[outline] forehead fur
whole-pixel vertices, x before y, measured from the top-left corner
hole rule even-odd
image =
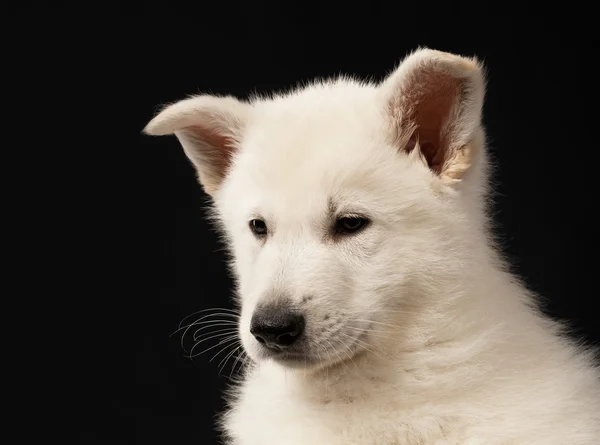
[[[253,121],[248,129],[244,143],[244,150],[249,151],[259,150],[274,160],[284,160],[288,163],[298,164],[319,158],[322,162],[331,157],[338,159],[343,155],[347,156],[352,151],[360,153],[348,146],[351,140],[357,145],[381,137],[382,133],[377,125],[381,122],[382,110],[377,105],[376,90],[373,86],[344,79],[340,79],[336,81],[314,84],[289,94],[255,102]],[[284,161],[276,164],[283,165]]]
[[[249,200],[261,198],[268,202],[280,201],[300,202],[329,199],[342,193],[341,198],[352,199],[366,198],[370,193],[374,196],[381,195],[375,188],[407,186],[414,183],[416,174],[422,174],[415,190],[422,190],[422,179],[429,176],[427,169],[416,170],[410,167],[407,157],[391,145],[385,117],[386,109],[379,97],[375,86],[345,78],[335,80],[313,84],[288,94],[254,101],[252,119],[249,123],[241,148],[221,196],[227,195],[227,189],[233,189],[237,195],[243,189]]]

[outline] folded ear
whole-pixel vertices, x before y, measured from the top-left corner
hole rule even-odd
[[[219,97],[203,95],[180,101],[166,107],[148,123],[144,130],[147,135],[166,135],[175,134],[179,140],[186,154],[196,168],[200,182],[208,194],[212,195],[218,188],[230,168],[234,154],[238,150],[241,140],[250,112],[250,105],[239,101],[232,97]]]
[[[414,150],[420,150],[420,155],[410,157],[424,161],[434,174],[438,175],[444,182],[450,184],[459,182],[474,160],[475,152],[478,148],[475,138],[481,125],[481,117],[485,88],[483,69],[476,59],[468,58],[429,49],[422,49],[410,54],[382,84],[380,90],[384,100],[394,143],[401,150],[410,153]]]

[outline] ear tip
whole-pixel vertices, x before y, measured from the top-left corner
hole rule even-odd
[[[142,134],[150,136],[161,136],[171,134],[170,130],[161,119],[157,119],[156,117],[146,124],[146,125],[142,130]]]
[[[477,75],[477,73],[484,71],[484,66],[477,56],[466,56],[461,54],[448,52],[424,47],[418,47],[410,56],[423,60],[427,60],[440,62],[456,68],[467,75],[468,73]]]
[[[155,136],[157,135],[155,131],[154,127],[152,124],[152,122],[150,122],[142,129],[141,133],[148,136]]]
[[[141,133],[147,135],[152,136],[156,135],[153,123],[153,121],[151,121],[142,129]]]
[[[151,136],[161,136],[173,134],[175,129],[174,124],[178,115],[185,114],[181,112],[185,110],[185,105],[187,105],[192,101],[189,99],[185,99],[176,103],[172,104],[163,105],[157,114],[155,114],[142,130],[143,134]]]

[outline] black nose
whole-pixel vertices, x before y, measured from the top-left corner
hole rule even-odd
[[[250,331],[257,341],[270,349],[281,350],[290,346],[300,337],[304,329],[305,323],[304,318],[300,315],[287,309],[279,307],[263,307],[256,309],[252,317],[250,327]]]

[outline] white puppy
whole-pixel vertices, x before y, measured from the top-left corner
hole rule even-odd
[[[222,423],[227,443],[243,445],[600,445],[600,383],[591,352],[563,337],[560,326],[543,316],[530,293],[508,270],[494,245],[486,214],[487,162],[481,116],[485,85],[482,67],[475,59],[424,49],[412,53],[380,85],[369,84],[345,78],[314,84],[288,94],[243,102],[231,97],[198,96],[167,106],[144,130],[153,135],[175,134],[198,171],[200,182],[214,202],[215,213],[231,249],[241,308],[239,335],[252,364],[234,391]]]

